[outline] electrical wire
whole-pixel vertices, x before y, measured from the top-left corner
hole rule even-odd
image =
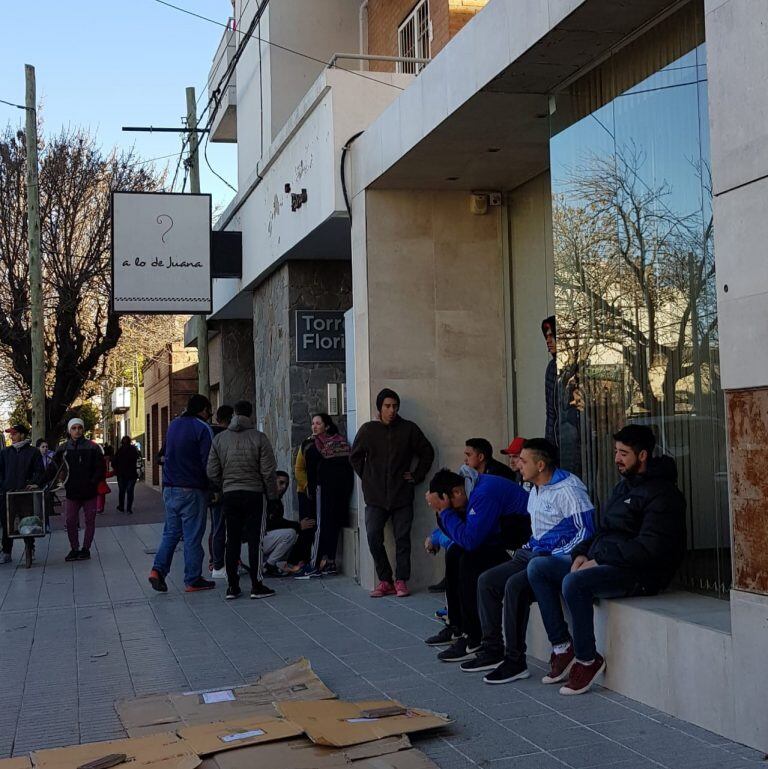
[[[23,110],[27,110],[28,108],[24,105],[17,104],[3,99],[0,99],[0,103]]]
[[[207,155],[208,141],[208,134],[206,134],[204,141],[204,159],[210,171],[221,181],[234,192],[237,193],[237,188],[230,184],[226,179],[213,169]]]
[[[256,35],[246,33],[243,38],[246,41],[252,38],[275,48],[324,65],[327,68],[328,62],[300,51],[276,43],[262,38]],[[178,11],[218,26],[226,28],[227,24],[171,3],[166,0],[153,0],[156,2]],[[389,86],[402,91],[404,88],[377,78],[368,76],[360,72],[353,70],[344,70],[351,74],[380,84]]]

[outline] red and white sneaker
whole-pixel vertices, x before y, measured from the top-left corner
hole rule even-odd
[[[376,588],[370,593],[370,597],[377,598],[396,594],[395,586],[390,582],[380,581]]]
[[[396,597],[400,598],[410,596],[410,592],[407,586],[407,583],[403,580],[395,580],[395,587]]]
[[[549,671],[542,679],[542,683],[547,684],[552,684],[561,682],[568,679],[571,669],[575,661],[575,656],[572,644],[570,644],[567,650],[561,654],[557,654],[553,651],[550,657],[550,667]]]
[[[587,666],[575,660],[570,672],[568,682],[558,690],[561,695],[577,695],[587,692],[593,684],[596,677],[605,670],[606,666],[604,658],[597,653],[595,659]]]

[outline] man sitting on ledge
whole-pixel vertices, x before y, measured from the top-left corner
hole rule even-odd
[[[622,478],[601,514],[600,525],[594,537],[574,548],[569,556],[559,556],[531,560],[527,568],[529,582],[534,592],[553,651],[550,660],[550,671],[541,681],[548,684],[568,680],[560,689],[560,694],[573,695],[586,692],[599,674],[605,670],[605,659],[597,653],[594,631],[593,599],[597,597],[610,598],[656,594],[669,584],[683,557],[686,546],[685,519],[685,498],[676,486],[677,472],[674,460],[666,456],[652,458],[655,438],[649,427],[629,424],[615,434],[615,464]],[[572,634],[565,621],[560,598],[561,592],[572,618]]]

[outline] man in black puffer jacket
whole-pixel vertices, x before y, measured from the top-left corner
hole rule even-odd
[[[542,679],[544,683],[558,683],[567,680],[560,690],[561,695],[580,694],[589,689],[597,675],[605,670],[605,660],[597,653],[594,632],[593,601],[595,597],[612,598],[655,594],[668,586],[681,562],[686,549],[685,498],[676,486],[677,472],[674,460],[667,456],[652,458],[655,438],[650,428],[640,425],[628,425],[613,436],[615,443],[615,463],[622,478],[601,513],[598,530],[593,538],[576,545],[567,560],[557,557],[534,559],[528,565],[528,578],[536,596],[549,639],[553,646],[549,673]],[[565,621],[560,600],[561,593],[572,617],[572,635]]]

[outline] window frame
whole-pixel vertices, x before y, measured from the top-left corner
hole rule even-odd
[[[397,28],[398,57],[430,58],[430,54],[432,34],[432,26],[429,5],[429,0],[419,0]],[[420,63],[396,62],[396,72],[404,74],[418,74],[427,64]],[[420,22],[426,26],[420,35]],[[407,41],[406,34],[410,34],[411,40]]]

